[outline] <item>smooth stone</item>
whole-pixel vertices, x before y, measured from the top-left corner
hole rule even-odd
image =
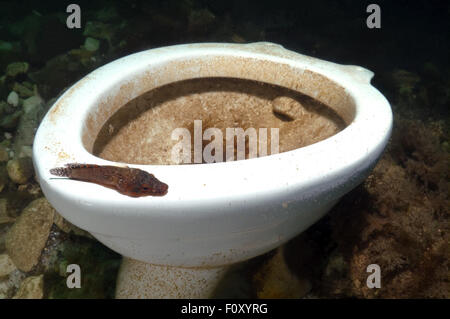
[[[6,235],[5,245],[7,251],[17,268],[23,271],[28,272],[38,263],[41,253],[44,248],[52,227],[55,211],[48,201],[44,198],[40,198],[31,202],[23,211]]]
[[[31,158],[27,157],[22,157],[24,158],[20,158],[9,160],[6,167],[8,174],[10,178],[14,183],[21,184],[25,184],[30,179],[34,172]]]
[[[99,40],[96,39],[91,37],[87,37],[84,43],[84,47],[87,51],[94,52],[98,50],[100,45],[100,44]]]
[[[16,107],[19,105],[19,96],[15,91],[11,91],[8,96],[7,99],[7,103]]]

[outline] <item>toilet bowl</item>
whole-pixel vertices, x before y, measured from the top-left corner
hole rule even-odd
[[[386,145],[391,132],[392,115],[389,103],[370,83],[373,73],[359,66],[340,65],[295,53],[275,44],[263,42],[250,44],[207,43],[170,46],[132,54],[101,67],[74,84],[56,101],[41,123],[34,140],[33,159],[38,180],[47,199],[67,220],[90,233],[102,243],[125,257],[119,276],[116,294],[118,298],[135,297],[208,297],[227,266],[260,255],[285,243],[325,215],[340,198],[364,180],[376,163]],[[126,103],[152,89],[182,80],[212,77],[226,77],[258,81],[288,88],[311,97],[330,107],[348,124],[342,131],[317,143],[289,151],[246,160],[197,165],[147,165],[111,162],[92,154],[97,135],[109,118]],[[64,179],[54,179],[48,170],[68,163],[85,163],[103,165],[126,165],[148,171],[170,186],[166,196],[132,198],[96,184]]]

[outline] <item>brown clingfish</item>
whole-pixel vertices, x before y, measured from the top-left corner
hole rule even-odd
[[[71,179],[94,183],[117,190],[120,193],[131,197],[152,196],[163,196],[167,194],[168,190],[168,185],[158,180],[154,175],[142,170],[135,168],[112,166],[103,166],[91,164],[85,164],[72,163],[64,165],[66,166],[51,169],[50,173],[57,176],[67,177]]]

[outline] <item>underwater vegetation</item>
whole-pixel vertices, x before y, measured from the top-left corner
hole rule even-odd
[[[391,140],[379,162],[365,182],[344,197],[326,217],[281,248],[237,266],[228,274],[217,293],[218,297],[299,298],[450,298],[449,280],[450,134],[450,105],[449,20],[450,4],[444,1],[414,2],[406,9],[380,0],[381,7],[389,6],[381,30],[371,32],[364,28],[365,6],[351,1],[334,1],[281,6],[263,2],[258,7],[238,1],[190,1],[158,2],[136,1],[123,2],[117,1],[80,2],[83,12],[83,27],[79,30],[68,30],[65,26],[65,5],[50,1],[40,6],[32,2],[0,2],[0,29],[0,298],[112,298],[121,257],[99,243],[89,234],[66,222],[45,199],[35,178],[31,160],[33,137],[41,119],[57,97],[76,81],[94,69],[114,59],[136,51],[170,44],[211,41],[238,42],[273,41],[295,51],[340,63],[361,65],[375,72],[374,85],[390,100],[394,114],[394,126]],[[81,289],[65,289],[68,264],[82,264],[85,270]],[[369,289],[366,285],[368,264],[379,264],[382,270],[381,289]]]

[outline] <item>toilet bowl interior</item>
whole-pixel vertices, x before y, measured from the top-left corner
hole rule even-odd
[[[209,128],[219,129],[222,133],[223,160],[226,158],[226,128],[255,128],[257,135],[261,129],[266,129],[268,156],[272,146],[272,128],[278,128],[278,152],[284,152],[312,144],[336,134],[353,120],[355,113],[355,104],[343,87],[322,75],[311,71],[261,59],[222,56],[217,58],[213,56],[172,62],[155,67],[139,75],[139,80],[122,84],[119,90],[105,93],[103,97],[87,116],[83,134],[83,146],[92,154],[111,161],[139,164],[178,164],[171,156],[171,152],[178,139],[172,139],[171,133],[178,128],[186,128],[194,136],[194,121],[201,121],[201,135]],[[247,135],[245,142],[245,159],[250,157],[249,145],[250,139]],[[130,95],[128,91],[136,91],[136,85],[141,94],[130,100],[125,99]],[[194,138],[192,138],[191,158],[194,163]],[[202,139],[202,149],[211,141]],[[258,138],[258,151],[261,144]]]

